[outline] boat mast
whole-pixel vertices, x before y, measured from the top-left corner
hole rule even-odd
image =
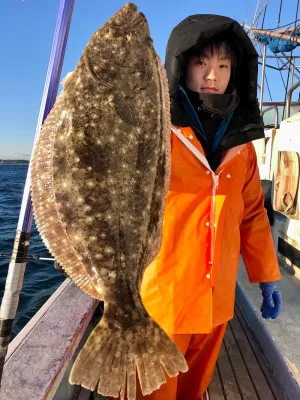
[[[261,82],[260,99],[260,105],[259,103],[260,110],[262,113],[263,101],[264,90],[265,74],[266,58],[266,54],[267,48],[265,44],[263,52],[263,56],[261,76]]]
[[[33,217],[32,206],[30,191],[31,183],[30,174],[33,151],[28,169],[21,207],[13,249],[11,260],[9,265],[5,288],[0,311],[0,382],[2,376],[3,368],[8,346],[11,336],[12,327],[18,306],[19,296],[22,286],[26,263]],[[74,4],[74,0],[61,0],[60,2],[48,68],[45,82],[43,95],[38,119],[33,147],[34,148],[43,123],[50,111],[56,99],[59,82],[65,51],[70,25]]]
[[[263,107],[264,87],[266,76],[265,71],[266,67],[271,68],[280,72],[281,77],[285,91],[285,103],[286,103],[288,90],[295,87],[294,82],[294,77],[299,78],[295,72],[300,72],[298,68],[295,64],[299,56],[293,56],[294,48],[300,45],[300,36],[299,38],[300,25],[297,25],[298,19],[298,12],[300,0],[297,1],[295,20],[287,25],[280,26],[280,22],[282,9],[283,0],[280,1],[280,7],[278,17],[278,23],[277,28],[268,29],[264,29],[265,14],[270,0],[266,0],[264,5],[258,13],[258,9],[260,0],[257,0],[253,20],[251,26],[244,23],[242,25],[247,31],[252,41],[259,45],[261,47],[263,47],[263,51],[260,51],[262,60],[261,65],[261,75],[260,96],[260,100],[259,104],[261,112]],[[267,58],[276,59],[278,66],[278,68],[272,65],[267,64]],[[282,75],[282,70],[288,70],[287,81],[285,85]],[[291,104],[291,100],[284,105],[282,119],[284,116],[284,110],[286,115],[290,112],[284,109]],[[270,56],[267,56],[267,46],[277,55]],[[264,10],[262,25],[259,29],[258,27],[258,21]],[[291,56],[289,58],[284,52],[291,52]],[[280,68],[279,62],[283,64]],[[268,82],[267,82],[269,93],[270,93]],[[276,54],[281,52],[281,56]]]

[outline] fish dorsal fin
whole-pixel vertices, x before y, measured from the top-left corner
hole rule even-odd
[[[64,89],[69,82],[72,76],[74,71],[72,71],[68,73],[67,74],[63,79],[61,83],[61,84],[63,87]]]

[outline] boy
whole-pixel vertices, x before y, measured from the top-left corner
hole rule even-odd
[[[281,308],[280,294],[273,282],[281,278],[271,235],[262,192],[254,147],[250,141],[264,137],[263,126],[256,98],[257,84],[257,54],[248,36],[237,22],[229,18],[212,15],[194,15],[185,19],[174,28],[168,42],[165,65],[169,82],[171,104],[172,134],[171,138],[172,150],[171,181],[165,209],[162,247],[158,255],[145,271],[141,289],[141,295],[146,309],[168,334],[185,356],[190,370],[172,379],[151,395],[143,397],[140,392],[137,399],[166,400],[197,400],[208,397],[206,390],[212,377],[227,323],[233,316],[235,286],[240,250],[244,258],[250,281],[254,283],[260,283],[263,297],[262,314],[264,318],[276,318]]]

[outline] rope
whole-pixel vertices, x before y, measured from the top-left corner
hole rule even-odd
[[[286,91],[286,88],[284,80],[282,74],[282,70],[281,70],[279,65],[279,61],[280,60],[276,59],[277,63],[281,78],[283,85]]]
[[[300,80],[300,76],[298,75],[294,72],[294,76],[299,80]],[[288,57],[283,53],[281,53],[283,57],[285,57],[286,60],[288,60]],[[282,64],[283,66],[287,64],[288,63],[284,63],[280,58],[279,60]],[[299,74],[300,72],[299,67],[298,69],[295,65],[295,69]],[[279,68],[279,65],[278,66]]]
[[[280,6],[278,18],[278,28],[280,24],[281,14],[283,0],[280,0]]]
[[[264,13],[262,24],[262,30],[264,26],[265,17],[267,9],[268,3],[267,3],[265,8]]]
[[[267,0],[265,4],[260,11],[257,17],[256,17],[254,22],[252,26],[252,28],[254,24],[257,23],[258,26],[258,20],[260,16],[265,9],[266,12],[266,9],[270,0]]]
[[[295,17],[296,19],[294,27],[295,30],[296,28],[296,23],[298,15],[299,4],[299,0],[297,2],[296,14]]]
[[[286,101],[287,94],[289,82],[289,79],[291,71],[292,64],[291,62],[289,68],[288,72],[286,88],[285,92],[284,107],[283,106],[282,120],[285,113]],[[297,0],[297,4],[296,11],[295,19],[297,20],[298,14],[299,4],[300,0]],[[296,23],[295,21],[294,30],[292,34],[293,35],[296,31]],[[291,54],[291,58],[293,55],[293,53],[294,49],[292,49]],[[295,64],[295,61],[294,62]]]
[[[286,100],[289,83],[289,81],[291,70],[291,64],[290,64],[288,72],[287,81],[285,88],[285,93],[284,104],[282,116],[282,121],[285,113],[286,101]],[[299,5],[300,0],[297,0],[296,14],[295,17],[297,21]],[[296,21],[295,23],[293,33],[290,35],[293,35],[295,33],[296,29]],[[294,49],[291,52],[291,57],[292,57]]]
[[[271,31],[283,28],[284,27],[289,27],[293,24],[298,22],[299,20],[300,22],[300,19],[298,19],[296,20],[291,22],[287,24],[273,28],[265,28],[265,30]]]
[[[296,31],[297,25],[296,25],[298,14],[299,4],[299,0],[297,0],[296,14],[295,16],[296,20],[294,22],[294,28],[292,32],[288,34],[290,34],[290,36],[293,36]],[[287,28],[282,34],[282,35],[286,33],[288,31],[289,27],[287,27]],[[292,49],[291,53],[291,57],[292,56],[294,49]]]
[[[265,73],[265,77],[266,81],[269,94],[271,102],[272,101],[273,101],[271,94],[271,92],[269,87],[268,78],[267,80],[267,76]]]
[[[267,76],[267,74],[265,74],[265,77],[268,90],[269,95],[271,102],[272,100],[273,102],[272,97],[268,81]],[[261,47],[259,46],[258,46],[261,57],[262,55]]]
[[[296,18],[294,26],[294,30],[292,36],[296,31],[296,27],[297,29],[296,23],[298,15],[299,5],[299,0],[297,0],[297,5],[295,18]],[[292,52],[293,54],[293,50],[294,50],[293,48]]]
[[[283,110],[282,119],[282,121],[284,116],[285,110],[285,106],[290,76],[291,70],[291,66],[290,66],[288,71],[287,80],[285,84],[284,79],[282,74],[282,70],[280,69],[279,70],[282,82],[284,87],[285,93],[284,106]],[[292,23],[287,24],[282,26],[280,26],[281,14],[282,10],[283,0],[280,0],[280,7],[278,17],[278,24],[277,28],[267,29],[265,30],[274,30],[288,26],[287,27],[287,28],[283,33],[282,31],[282,35],[286,33]],[[267,9],[268,1],[266,3],[262,10],[260,12],[257,18],[256,17],[259,1],[257,1],[257,4],[255,14],[252,25],[253,28],[253,26],[260,16],[264,8],[264,12],[262,24],[262,30],[263,28]],[[297,23],[300,19],[298,19],[298,13],[300,0],[297,0],[297,6],[296,10],[295,21],[293,21],[294,25],[294,29],[291,35],[295,33],[297,27]],[[268,90],[271,101],[272,101],[272,98],[267,76],[265,76]],[[278,59],[276,59],[278,67],[279,68],[280,68],[279,63]],[[294,73],[294,76],[298,79],[300,78]],[[291,52],[291,57],[292,57],[294,49]],[[296,68],[297,72],[299,72],[300,71]],[[262,54],[260,47],[260,54]],[[284,64],[281,60],[282,64]],[[285,56],[285,54],[282,55]]]
[[[248,13],[251,0],[248,0],[248,5],[247,6],[245,15],[244,20],[244,25],[246,22],[246,17]]]
[[[256,16],[257,14],[258,7],[260,2],[260,0],[257,0],[256,7],[256,8],[253,19],[251,27],[252,29],[254,25],[257,20]]]

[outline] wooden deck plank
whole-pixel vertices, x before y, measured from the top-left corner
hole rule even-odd
[[[250,377],[246,366],[239,350],[239,348],[230,328],[229,324],[225,334],[224,341],[224,345],[226,349],[231,365],[232,369],[234,370],[237,381],[238,381],[241,393],[241,397],[245,400],[256,400],[260,398],[257,395],[256,389]]]
[[[210,398],[210,400],[224,400],[224,394],[222,384],[220,380],[219,371],[218,367],[215,368],[215,369],[213,378],[209,386],[208,390]]]
[[[261,349],[259,348],[258,344],[248,326],[241,312],[237,306],[235,310],[236,313],[236,317],[240,323],[245,335],[259,365],[261,370],[261,374],[264,376],[273,395],[276,400],[279,400],[284,398],[277,382],[274,376],[266,362]],[[265,390],[267,390],[266,387],[265,385]],[[264,400],[264,397],[261,398]],[[264,390],[263,388],[260,390]]]
[[[250,344],[243,328],[236,315],[235,318],[230,322],[229,326],[237,342],[238,347],[247,369],[259,395],[259,398],[263,400],[275,400],[278,398],[273,392],[265,375],[264,371],[261,366],[255,354],[253,349]],[[263,392],[263,397],[259,394]]]
[[[213,378],[208,389],[210,400],[282,400],[283,398],[271,372],[268,369],[262,356],[258,360],[256,354],[259,350],[254,339],[251,345],[247,337],[252,335],[247,325],[243,326],[240,320],[244,318],[236,314],[233,320],[229,322]],[[273,395],[269,380],[276,389]],[[101,399],[106,400],[105,396],[94,397],[95,400]],[[267,373],[268,379],[266,377]]]
[[[260,350],[239,309],[237,307],[234,319],[229,322],[220,353],[212,381],[209,387],[210,400],[280,400],[284,399],[279,387]]]
[[[228,400],[241,400],[241,395],[235,375],[230,363],[225,347],[223,342],[220,352],[218,360],[218,365],[217,365],[219,372],[221,383],[223,387],[225,394],[225,398]]]

